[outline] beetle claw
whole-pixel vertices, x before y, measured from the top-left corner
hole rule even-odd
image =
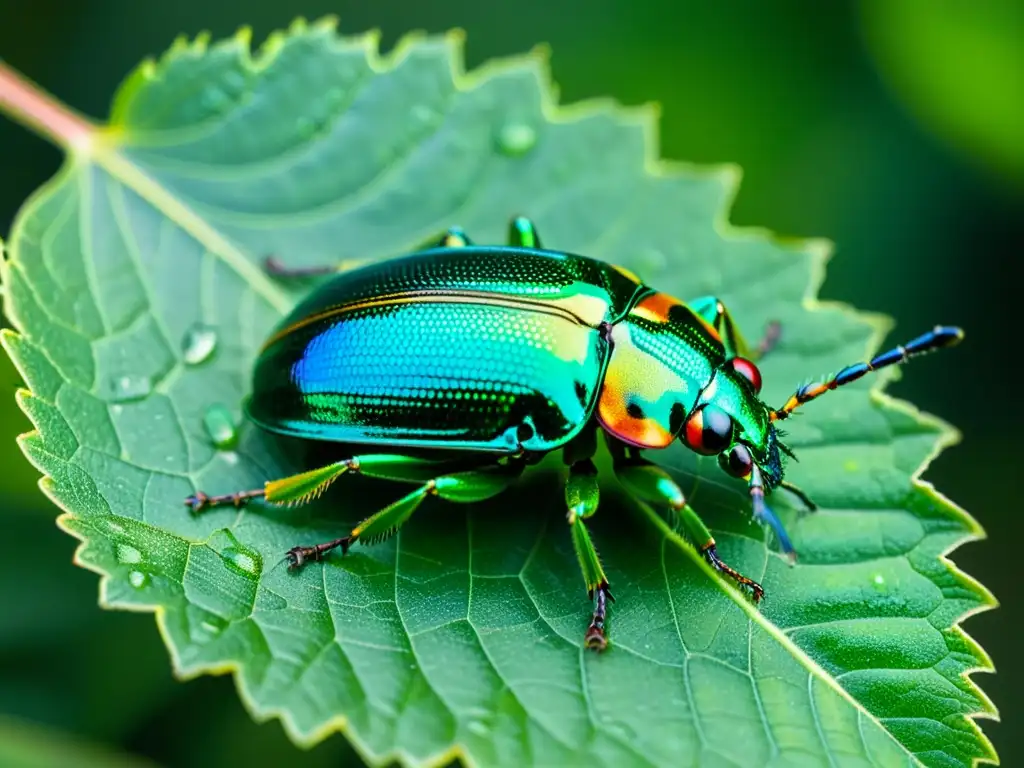
[[[584,646],[589,649],[599,652],[604,651],[607,646],[607,641],[603,627],[597,626],[592,622],[586,633],[584,640]]]
[[[344,537],[332,541],[312,546],[295,546],[286,553],[290,570],[297,570],[311,560],[316,561],[321,561],[326,553],[336,548],[341,548],[344,555],[353,541],[353,537]]]
[[[316,560],[315,554],[315,548],[296,546],[286,552],[286,557],[289,562],[289,569],[296,570],[302,567],[309,556],[313,555]]]

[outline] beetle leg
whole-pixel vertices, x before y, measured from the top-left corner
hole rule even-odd
[[[760,584],[741,574],[721,560],[718,554],[715,541],[707,527],[686,501],[682,490],[664,469],[646,460],[639,458],[622,459],[615,461],[615,471],[619,480],[634,497],[650,503],[667,506],[673,515],[673,522],[684,529],[710,566],[751,591],[755,604],[763,597],[764,591]]]
[[[273,277],[280,279],[303,279],[346,272],[369,263],[372,260],[360,259],[346,259],[334,265],[327,265],[303,267],[288,267],[276,257],[272,255],[266,257],[263,262],[264,270]]]
[[[186,499],[185,504],[194,512],[213,507],[231,505],[239,508],[254,498],[263,498],[272,503],[286,505],[295,505],[308,502],[321,495],[333,481],[349,470],[359,471],[359,460],[354,458],[337,462],[323,467],[265,483],[264,488],[214,496],[209,496],[200,490]]]
[[[263,489],[244,491],[216,496],[210,496],[200,491],[185,499],[185,504],[195,512],[212,507],[229,505],[239,507],[253,499],[262,498],[273,504],[288,506],[300,505],[311,501],[318,497],[341,475],[348,471],[377,478],[405,482],[422,483],[457,469],[465,468],[468,462],[464,460],[433,460],[394,454],[373,454],[358,456],[294,475],[266,482]],[[479,460],[472,462],[472,469],[479,465]]]
[[[798,498],[805,506],[808,512],[815,512],[818,508],[815,502],[810,498],[806,492],[797,486],[784,480],[780,482],[779,487],[783,488]]]
[[[529,218],[522,216],[516,216],[510,221],[509,228],[509,235],[508,240],[510,245],[524,248],[539,249],[543,247],[538,233],[534,224]]]
[[[764,335],[755,348],[751,348],[743,336],[729,310],[721,300],[714,296],[705,296],[686,302],[687,306],[716,330],[723,341],[727,358],[740,357],[755,361],[761,358],[774,348],[781,336],[781,324],[777,321],[770,321]]]
[[[521,462],[510,462],[506,464],[496,463],[469,471],[443,475],[429,480],[412,492],[362,521],[347,536],[313,546],[296,546],[286,553],[292,568],[300,567],[310,560],[321,560],[326,552],[341,547],[343,555],[357,541],[367,544],[379,543],[390,537],[407,521],[426,498],[433,495],[455,503],[471,503],[486,500],[504,491],[523,471],[525,464]],[[373,457],[359,459],[361,473],[395,480],[416,481],[426,465],[437,463],[408,457],[379,457],[389,459],[404,459],[407,463],[404,475],[399,464],[386,469],[371,466]]]
[[[584,637],[584,646],[597,651],[603,651],[607,646],[605,627],[607,600],[615,601],[609,590],[609,585],[598,555],[589,535],[584,520],[596,512],[599,498],[599,491],[596,466],[589,458],[572,463],[565,489],[565,498],[568,511],[567,516],[573,543],[590,598],[594,603],[594,612]]]
[[[432,247],[446,247],[450,248],[472,246],[473,243],[461,227],[452,226],[437,240],[428,244]]]

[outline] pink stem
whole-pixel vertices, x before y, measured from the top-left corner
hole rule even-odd
[[[82,148],[87,145],[96,129],[94,125],[65,106],[16,71],[0,61],[0,112],[5,112],[13,119],[23,124],[63,148]]]

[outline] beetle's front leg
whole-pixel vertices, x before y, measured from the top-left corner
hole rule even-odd
[[[722,339],[727,357],[740,357],[755,361],[767,354],[775,347],[781,336],[781,324],[777,321],[770,321],[763,336],[755,348],[751,348],[744,338],[730,312],[723,302],[715,296],[705,296],[687,302],[687,306],[716,330]]]
[[[761,585],[727,565],[718,555],[715,541],[710,532],[693,509],[688,505],[681,489],[664,469],[646,460],[636,457],[627,458],[623,456],[616,457],[615,466],[616,476],[625,488],[636,498],[654,504],[667,506],[674,516],[676,523],[682,526],[709,565],[751,591],[754,601],[758,603],[765,593]]]

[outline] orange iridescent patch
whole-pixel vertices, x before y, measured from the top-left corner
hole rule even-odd
[[[631,310],[630,314],[658,324],[664,324],[669,322],[669,315],[672,309],[681,306],[687,309],[693,318],[701,324],[715,341],[721,342],[721,337],[716,328],[691,310],[681,301],[667,294],[661,293],[652,293],[644,298]]]
[[[674,307],[682,305],[682,302],[664,293],[653,293],[643,298],[629,313],[654,323],[663,324],[668,322],[670,310]]]
[[[613,352],[606,371],[599,398],[597,416],[603,428],[618,439],[635,446],[654,449],[668,447],[674,438],[671,423],[673,409],[687,389],[686,383],[659,361],[636,347],[630,336],[628,324],[614,326],[612,333]]]

